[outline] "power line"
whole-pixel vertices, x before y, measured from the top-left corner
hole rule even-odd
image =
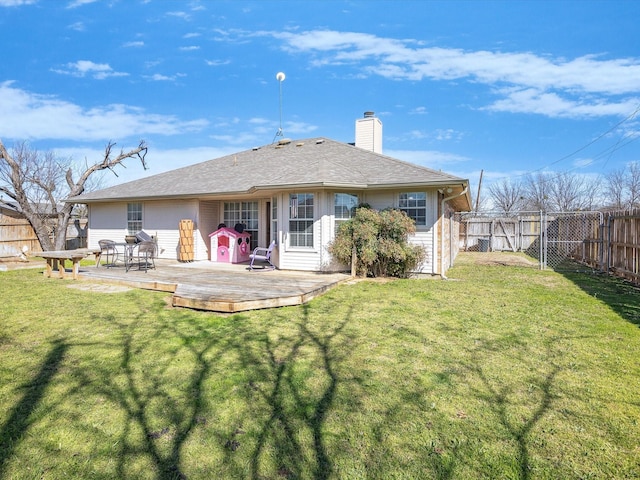
[[[568,159],[585,150],[599,141],[620,127],[620,126],[636,117],[640,111],[640,103],[634,111],[619,122],[592,140],[571,153],[560,158],[548,164],[537,169],[531,170],[521,174],[516,175],[506,176],[496,179],[496,181],[507,179],[515,179],[527,176],[545,169]],[[613,145],[608,147],[604,150],[596,155],[593,160],[583,166],[591,165],[604,156],[609,151],[609,156],[603,166],[604,167],[613,154],[625,146],[640,138],[640,135],[626,135],[621,138]],[[575,167],[555,175],[560,176],[564,173],[580,167]],[[629,138],[625,143],[620,142],[625,138]]]

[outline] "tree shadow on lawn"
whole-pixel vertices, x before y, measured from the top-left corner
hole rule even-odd
[[[119,353],[119,365],[107,362],[93,362],[90,370],[84,365],[74,370],[72,376],[77,379],[77,387],[69,393],[81,396],[91,395],[103,402],[118,406],[116,415],[123,415],[121,432],[117,441],[117,478],[128,478],[132,473],[126,469],[137,458],[146,457],[154,468],[158,480],[187,479],[180,469],[183,445],[196,428],[206,426],[207,420],[203,413],[203,384],[212,366],[212,361],[206,358],[208,352],[219,345],[220,339],[210,334],[204,326],[193,323],[189,327],[196,330],[195,334],[184,333],[168,320],[148,320],[149,312],[142,312],[125,322],[109,316],[98,320],[106,322],[119,332],[119,343],[101,346]],[[150,324],[156,326],[153,338],[179,338],[181,346],[175,349],[167,356],[168,351],[147,351],[147,346],[137,341],[137,328],[150,328]],[[175,399],[173,390],[176,379],[167,374],[171,366],[179,362],[178,357],[185,354],[185,347],[194,363],[194,367],[184,375],[184,391],[188,393],[188,400]]]
[[[263,478],[264,462],[266,457],[274,456],[277,464],[276,476],[286,478],[303,478],[311,472],[312,478],[325,479],[335,474],[334,467],[327,445],[324,431],[326,418],[332,407],[339,384],[348,380],[341,378],[336,366],[349,352],[348,345],[352,338],[344,332],[351,316],[350,312],[341,320],[324,325],[320,332],[311,327],[309,320],[310,306],[302,305],[300,321],[295,322],[295,334],[285,334],[274,340],[274,332],[264,331],[246,331],[230,340],[229,344],[236,352],[240,370],[246,373],[248,381],[246,391],[248,405],[261,405],[252,409],[251,414],[261,418],[251,454],[251,478],[258,479]],[[302,442],[311,439],[313,457],[305,457]]]
[[[522,398],[518,400],[515,385],[503,382],[490,376],[485,368],[481,353],[495,350],[495,345],[486,347],[490,342],[486,342],[482,352],[478,348],[472,353],[472,361],[465,368],[479,379],[481,388],[476,388],[474,393],[477,399],[482,400],[493,413],[506,433],[516,442],[517,448],[516,461],[519,468],[518,478],[525,480],[532,478],[532,468],[529,442],[531,433],[543,417],[552,409],[553,401],[556,396],[554,392],[556,379],[561,370],[560,366],[550,362],[545,374],[531,380],[535,388],[539,391],[538,395],[529,395],[527,399],[527,406],[528,414],[517,417],[513,414],[515,407],[521,407]],[[532,363],[520,357],[517,361],[527,364]],[[554,355],[549,353],[549,359]],[[533,364],[531,371],[535,371]]]
[[[466,446],[450,435],[445,425],[451,419],[429,407],[432,389],[408,371],[403,380],[392,378],[391,383],[370,387],[371,376],[362,365],[355,366],[349,358],[357,344],[368,340],[357,336],[358,330],[349,329],[353,307],[340,319],[324,317],[311,306],[303,305],[294,331],[280,336],[273,330],[245,331],[231,340],[241,370],[247,373],[247,404],[251,406],[247,415],[257,419],[258,426],[251,449],[251,478],[306,478],[321,479],[359,476],[412,478],[429,477],[444,479],[453,478],[459,455],[463,456]],[[431,430],[428,435],[437,439],[425,445],[423,430]],[[369,396],[377,397],[370,403],[377,411],[364,410]],[[401,332],[415,338],[420,335],[408,328]],[[277,472],[269,471],[267,465],[275,459]],[[429,359],[413,358],[406,361],[429,363]],[[410,433],[402,430],[406,426],[412,429]],[[392,436],[395,445],[387,444]],[[353,431],[360,427],[367,432]],[[344,458],[349,457],[346,468]]]
[[[439,359],[411,354],[396,367],[400,376],[405,363],[408,367],[405,378],[378,380],[379,373],[350,362],[351,352],[369,341],[358,336],[360,330],[351,327],[352,309],[339,318],[308,305],[269,311],[270,318],[262,324],[242,316],[209,317],[174,310],[163,312],[164,307],[136,312],[126,319],[107,315],[90,319],[117,332],[109,342],[94,344],[95,356],[79,362],[64,362],[69,384],[67,397],[106,403],[108,413],[119,418],[108,423],[117,441],[103,431],[95,433],[107,438],[95,441],[98,449],[113,443],[114,452],[100,452],[116,462],[115,473],[120,479],[142,474],[131,465],[150,465],[158,480],[186,479],[195,464],[186,456],[190,438],[206,432],[213,461],[221,461],[230,478],[335,478],[341,476],[345,457],[353,455],[348,464],[366,476],[426,474],[439,479],[453,478],[469,447],[454,437],[449,425],[453,418],[429,405],[438,389],[420,378],[419,372],[429,373],[445,382],[468,371],[481,380],[475,396],[486,401],[498,420],[518,444],[521,478],[529,478],[528,434],[552,405],[551,393],[558,369],[553,366],[538,383],[543,394],[525,422],[517,426],[508,415],[509,387],[494,383],[482,365],[482,356],[498,346],[483,342],[468,365],[461,365],[454,354],[449,357],[450,366],[436,370],[431,364],[442,365]],[[35,409],[71,346],[70,340],[54,344],[37,375],[1,430],[0,475],[15,448],[15,439],[20,439],[29,428],[28,413]],[[394,319],[380,335],[398,335],[396,344],[429,342],[422,332]],[[364,406],[370,396],[376,396],[373,414],[363,422]],[[351,418],[367,431],[361,442],[360,432],[350,431]],[[78,413],[91,415],[101,412],[96,402]],[[91,431],[90,421],[79,418],[77,427]],[[239,404],[230,413],[216,402]],[[169,341],[156,350],[151,337]],[[411,368],[411,362],[425,362],[420,372]],[[299,318],[291,321],[291,311],[299,311]],[[413,428],[412,432],[404,438],[402,428]],[[378,389],[396,390],[389,397]],[[387,444],[390,437],[401,446]],[[210,460],[203,456],[197,462]]]
[[[52,346],[48,354],[41,364],[40,368],[32,380],[20,387],[24,392],[22,398],[13,408],[7,420],[0,428],[0,478],[2,478],[8,461],[26,434],[32,424],[31,415],[38,406],[46,392],[48,386],[58,371],[67,351],[70,346],[64,341],[58,340],[53,342]]]
[[[187,479],[186,472],[194,467],[184,458],[187,441],[199,429],[206,430],[209,438],[214,438],[213,457],[220,458],[230,478],[247,478],[246,462],[249,458],[251,478],[263,478],[274,454],[277,460],[277,472],[267,470],[272,477],[297,478],[312,473],[312,478],[325,479],[335,474],[324,429],[341,377],[336,371],[336,364],[349,354],[349,336],[343,333],[351,314],[340,320],[312,327],[308,323],[309,306],[302,306],[300,320],[293,323],[293,330],[279,337],[279,329],[260,328],[240,315],[216,317],[213,326],[202,316],[193,319],[190,312],[180,313],[172,310],[171,315],[149,321],[150,316],[162,316],[158,311],[139,312],[125,320],[107,316],[92,319],[116,330],[115,341],[107,345],[96,345],[114,358],[111,362],[93,361],[70,367],[74,385],[68,392],[69,396],[94,399],[112,406],[107,410],[120,417],[114,458],[117,478],[126,478],[136,474],[131,464],[151,466],[158,480]],[[157,351],[140,341],[151,338],[172,338],[176,340],[173,350],[164,346]],[[175,376],[169,369],[181,364],[183,380],[177,387]],[[216,401],[235,404],[231,411],[217,408]],[[312,449],[300,443],[307,434],[311,440]],[[275,322],[289,322],[290,311]],[[319,364],[307,362],[310,357],[318,360]],[[139,329],[152,331],[140,335]],[[216,416],[224,417],[224,424]]]
[[[623,318],[640,327],[640,287],[624,279],[593,270],[576,262],[566,260],[556,271],[562,274],[589,295],[605,303]]]

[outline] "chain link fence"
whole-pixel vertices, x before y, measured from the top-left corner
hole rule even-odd
[[[499,212],[459,213],[460,234],[459,238],[461,250],[483,252],[500,251],[523,252],[538,260],[541,269],[550,268],[556,269],[575,268],[575,261],[601,271],[606,271],[603,243],[603,214],[599,212],[543,212],[523,211],[507,214]]]

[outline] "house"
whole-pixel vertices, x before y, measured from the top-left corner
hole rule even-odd
[[[350,218],[357,204],[366,203],[377,209],[392,207],[403,210],[416,221],[417,231],[409,241],[425,246],[427,259],[420,269],[421,273],[443,275],[452,263],[457,251],[457,230],[453,223],[453,211],[470,211],[471,200],[468,190],[468,180],[386,156],[382,154],[382,122],[371,112],[366,112],[363,118],[356,120],[355,145],[318,137],[299,140],[282,139],[271,144],[67,199],[70,202],[87,204],[89,214],[88,247],[95,248],[100,239],[124,240],[124,236],[143,229],[155,237],[159,247],[159,257],[177,259],[179,250],[179,221],[190,218],[194,225],[194,261],[216,261],[217,255],[211,249],[210,235],[222,224],[232,227],[240,223],[250,235],[250,248],[268,245],[271,240],[277,241],[272,259],[279,269],[314,271],[333,271],[346,269],[333,260],[327,250],[339,224]]]

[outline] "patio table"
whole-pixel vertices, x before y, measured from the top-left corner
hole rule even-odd
[[[80,260],[84,259],[90,252],[75,250],[70,250],[66,251],[48,251],[38,254],[47,261],[46,269],[43,273],[48,278],[50,278],[54,269],[57,269],[59,278],[64,278],[65,274],[65,261],[69,259],[72,263],[72,276],[75,281],[78,277]]]

